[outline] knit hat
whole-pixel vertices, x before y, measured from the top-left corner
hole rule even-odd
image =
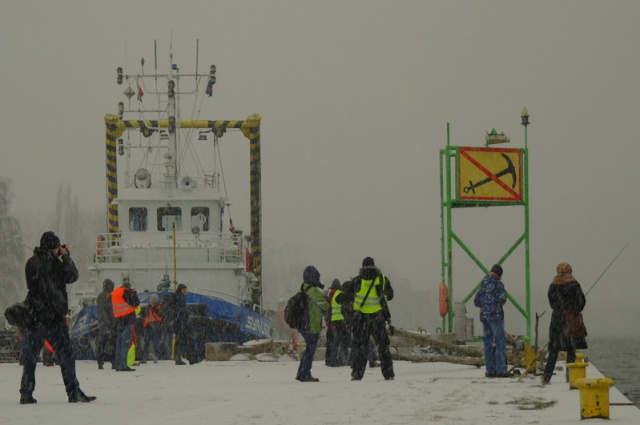
[[[371,257],[365,257],[362,262],[362,267],[366,267],[375,266],[374,259]]]
[[[339,289],[341,288],[341,284],[338,278],[334,279],[330,288],[333,289]]]
[[[112,280],[107,278],[103,282],[103,290],[113,291],[115,286],[114,282]]]
[[[497,264],[493,265],[490,271],[500,277],[503,275],[503,270],[501,266]]]
[[[60,244],[60,240],[55,234],[53,231],[46,231],[42,236],[40,242],[40,248],[44,249],[48,249],[48,250],[56,248],[61,245]]]
[[[184,289],[187,289],[187,286],[186,285],[181,283],[182,284],[178,284],[176,291],[177,292],[181,292],[183,288]]]

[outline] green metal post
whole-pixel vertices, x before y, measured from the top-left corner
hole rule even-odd
[[[446,280],[448,288],[449,305],[447,318],[448,320],[447,332],[450,333],[453,329],[454,312],[453,303],[453,291],[452,268],[452,230],[451,191],[451,158],[450,135],[450,126],[447,122],[447,137],[446,160],[446,167],[447,171],[446,176],[446,211],[447,215],[446,219],[447,223],[447,241],[446,264],[447,275]]]
[[[527,336],[530,343],[531,339],[531,306],[530,283],[530,237],[529,214],[529,206],[528,164],[528,136],[527,132],[529,123],[529,117],[527,108],[523,108],[521,118],[522,122],[521,123],[524,127],[524,137],[525,147],[523,152],[524,156],[523,163],[523,172],[524,184],[523,188],[524,192],[525,224],[525,274],[526,296],[526,316]]]

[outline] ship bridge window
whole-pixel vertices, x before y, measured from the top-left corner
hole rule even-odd
[[[178,231],[182,230],[182,213],[180,207],[162,207],[157,209],[157,223],[159,231],[170,231],[173,229],[173,225],[175,222],[175,227]]]
[[[129,231],[147,231],[147,222],[148,224],[147,215],[147,208],[141,207],[134,207],[129,209]]]
[[[210,225],[210,211],[208,207],[193,207],[191,210],[191,228],[193,232],[195,230],[200,231],[209,231]]]

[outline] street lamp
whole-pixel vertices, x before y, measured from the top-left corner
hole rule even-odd
[[[525,106],[522,110],[521,119],[521,123],[525,128],[525,148],[527,148],[527,128],[530,123],[529,120],[529,116],[528,111],[526,107]]]

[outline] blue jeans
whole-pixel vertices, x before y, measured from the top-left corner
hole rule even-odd
[[[507,373],[506,354],[506,339],[504,331],[504,322],[502,321],[483,322],[484,353],[486,373],[488,376],[503,375]]]
[[[24,396],[32,396],[36,384],[35,373],[38,353],[42,350],[45,338],[50,343],[58,358],[63,380],[67,394],[70,395],[79,389],[79,384],[76,377],[75,360],[69,335],[67,325],[63,320],[57,323],[42,325],[35,329],[25,330],[23,335],[24,341],[23,372],[22,376],[20,393]]]
[[[132,324],[122,324],[118,323],[116,329],[117,336],[116,339],[116,346],[114,360],[114,365],[116,370],[127,369],[127,357],[129,348],[131,343],[132,333]]]
[[[300,363],[296,378],[299,379],[307,379],[311,377],[311,369],[313,360],[315,353],[319,340],[319,334],[313,333],[303,332],[302,335],[305,341],[306,345],[305,351],[300,359]]]

